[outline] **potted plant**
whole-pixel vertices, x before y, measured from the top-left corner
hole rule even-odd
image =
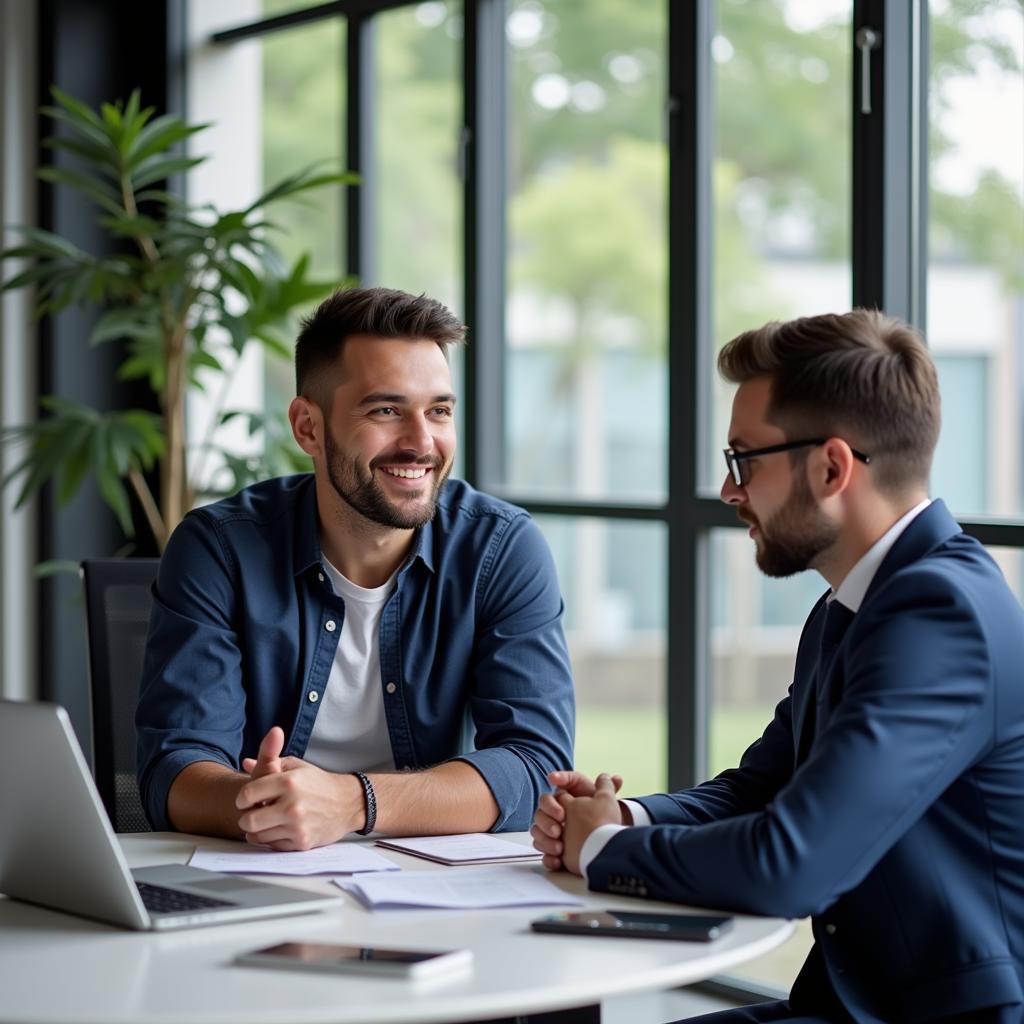
[[[126,103],[104,104],[96,111],[54,87],[55,105],[42,112],[65,128],[43,144],[73,155],[75,167],[43,167],[38,176],[56,186],[76,189],[95,204],[99,223],[114,241],[115,255],[96,257],[56,234],[27,226],[15,227],[21,243],[0,252],[0,263],[21,260],[26,268],[3,281],[1,289],[34,288],[38,316],[54,313],[74,303],[88,303],[102,309],[89,338],[91,344],[121,343],[120,380],[143,379],[154,393],[160,414],[144,409],[101,411],[54,396],[42,397],[43,419],[2,430],[0,442],[25,446],[24,454],[1,484],[20,483],[19,506],[52,480],[59,500],[67,503],[90,474],[128,537],[134,536],[131,495],[136,499],[160,550],[197,495],[212,490],[208,480],[189,478],[185,421],[186,392],[219,375],[227,376],[247,346],[259,344],[275,357],[291,357],[284,330],[290,314],[333,289],[340,282],[311,279],[307,255],[288,267],[272,243],[274,225],[265,217],[268,206],[317,188],[354,182],[355,176],[312,165],[276,183],[245,208],[223,212],[209,205],[194,207],[162,187],[167,178],[184,173],[207,158],[180,155],[180,144],[207,125],[189,125],[175,115],[154,116],[154,108],[142,108],[137,90]],[[303,464],[280,419],[222,408],[223,398],[214,401],[213,419],[193,465],[193,476],[212,461],[205,457],[215,451],[235,486]],[[244,459],[220,449],[214,439],[216,426],[239,415],[248,416],[250,432],[264,431],[266,456]],[[152,470],[160,482],[155,494],[146,477]]]

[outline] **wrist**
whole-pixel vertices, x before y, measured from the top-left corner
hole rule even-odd
[[[631,826],[634,824],[632,812],[627,802],[623,800],[618,800],[618,807],[620,815],[621,824],[627,826]]]

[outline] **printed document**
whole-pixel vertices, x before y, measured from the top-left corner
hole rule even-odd
[[[351,894],[369,909],[436,908],[469,909],[526,906],[581,906],[583,900],[562,890],[533,868],[524,865],[477,868],[457,872],[443,871],[409,871],[394,875],[371,875],[349,880],[336,880],[335,884]]]
[[[541,860],[541,853],[529,847],[489,834],[480,833],[377,840],[378,846],[448,865],[471,864],[534,862]]]
[[[346,874],[398,871],[399,867],[366,844],[342,842],[306,851],[283,852],[255,846],[237,851],[224,852],[217,850],[196,849],[189,863],[193,866],[219,872],[234,873],[287,875]]]

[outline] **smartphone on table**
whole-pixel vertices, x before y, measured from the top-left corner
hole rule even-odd
[[[732,926],[733,918],[729,916],[674,913],[657,913],[606,910],[602,911],[558,913],[535,920],[530,925],[535,932],[573,934],[710,942],[726,933]]]
[[[468,969],[472,964],[471,950],[435,951],[408,950],[313,942],[286,942],[238,955],[234,962],[239,965],[309,970],[325,973],[358,973],[374,976],[390,976],[414,979],[429,978]]]

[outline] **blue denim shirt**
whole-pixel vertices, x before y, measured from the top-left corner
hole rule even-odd
[[[452,758],[467,761],[483,775],[500,809],[494,830],[527,829],[549,771],[572,766],[574,703],[570,665],[561,623],[563,607],[551,553],[528,513],[452,479],[442,489],[434,519],[421,528],[382,613],[379,634],[382,698],[396,769],[423,769]],[[285,755],[304,755],[328,680],[345,615],[344,601],[334,594],[321,562],[314,477],[304,474],[259,483],[230,498],[190,512],[171,537],[158,572],[137,715],[139,785],[146,812],[155,829],[171,829],[165,806],[173,778],[192,761],[216,761],[237,770],[243,756],[255,756],[262,737],[275,723],[286,731]]]

